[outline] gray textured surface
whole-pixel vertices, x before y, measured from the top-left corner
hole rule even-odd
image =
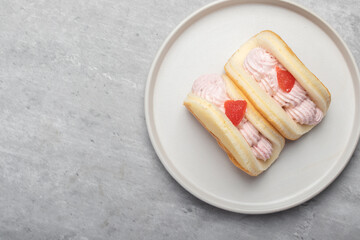
[[[197,199],[187,192],[173,180],[160,163],[148,138],[143,111],[144,91],[148,71],[158,49],[171,30],[186,16],[212,0],[139,1],[93,0],[36,1],[14,0],[0,2],[0,112],[0,239],[196,239],[355,239],[360,237],[360,162],[359,144],[347,168],[331,186],[309,202],[287,211],[271,215],[255,216],[230,213],[210,206]],[[348,45],[360,65],[360,4],[358,0],[344,1],[307,0],[300,3],[319,15],[335,28]]]

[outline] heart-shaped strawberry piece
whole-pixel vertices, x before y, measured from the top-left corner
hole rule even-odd
[[[224,102],[225,113],[226,115],[232,123],[236,126],[240,123],[243,118],[244,117],[247,105],[247,102],[244,100],[228,100]]]
[[[276,66],[277,78],[279,87],[285,92],[289,93],[292,89],[295,83],[295,79],[291,73],[286,70],[282,70],[280,67]]]

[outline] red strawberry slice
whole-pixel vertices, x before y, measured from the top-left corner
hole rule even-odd
[[[289,93],[292,89],[295,83],[295,79],[291,73],[286,70],[282,70],[280,67],[276,66],[276,70],[277,74],[278,84],[280,88],[281,89],[286,92]]]
[[[228,100],[224,102],[225,113],[226,115],[232,123],[236,126],[240,123],[243,118],[244,117],[247,105],[247,102],[244,100]]]

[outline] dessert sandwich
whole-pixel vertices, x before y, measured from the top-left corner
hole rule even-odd
[[[285,144],[285,140],[252,105],[247,98],[226,75],[210,74],[202,76],[195,80],[191,91],[183,103],[186,107],[217,141],[220,146],[227,154],[233,164],[247,173],[252,176],[257,176],[269,167],[278,157]]]
[[[285,138],[293,140],[297,139],[317,125],[324,117],[330,105],[331,96],[328,90],[316,76],[307,68],[303,64],[283,40],[275,33],[267,30],[261,32],[253,37],[237,50],[225,65],[225,70],[230,79],[235,83],[254,106]]]

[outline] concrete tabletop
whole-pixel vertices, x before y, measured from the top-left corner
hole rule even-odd
[[[268,215],[247,215],[231,213],[211,206],[194,197],[180,186],[165,170],[153,149],[147,133],[144,114],[144,92],[148,71],[157,51],[169,33],[188,15],[212,0],[201,0],[142,1],[90,0],[36,1],[15,0],[1,2],[0,15],[0,127],[0,239],[50,239],[75,240],[98,239],[360,239],[360,149],[359,145],[345,170],[330,187],[311,200],[290,210]],[[360,61],[360,4],[359,0],[336,1],[316,0],[294,1],[315,12],[332,26],[346,42],[359,65]]]

